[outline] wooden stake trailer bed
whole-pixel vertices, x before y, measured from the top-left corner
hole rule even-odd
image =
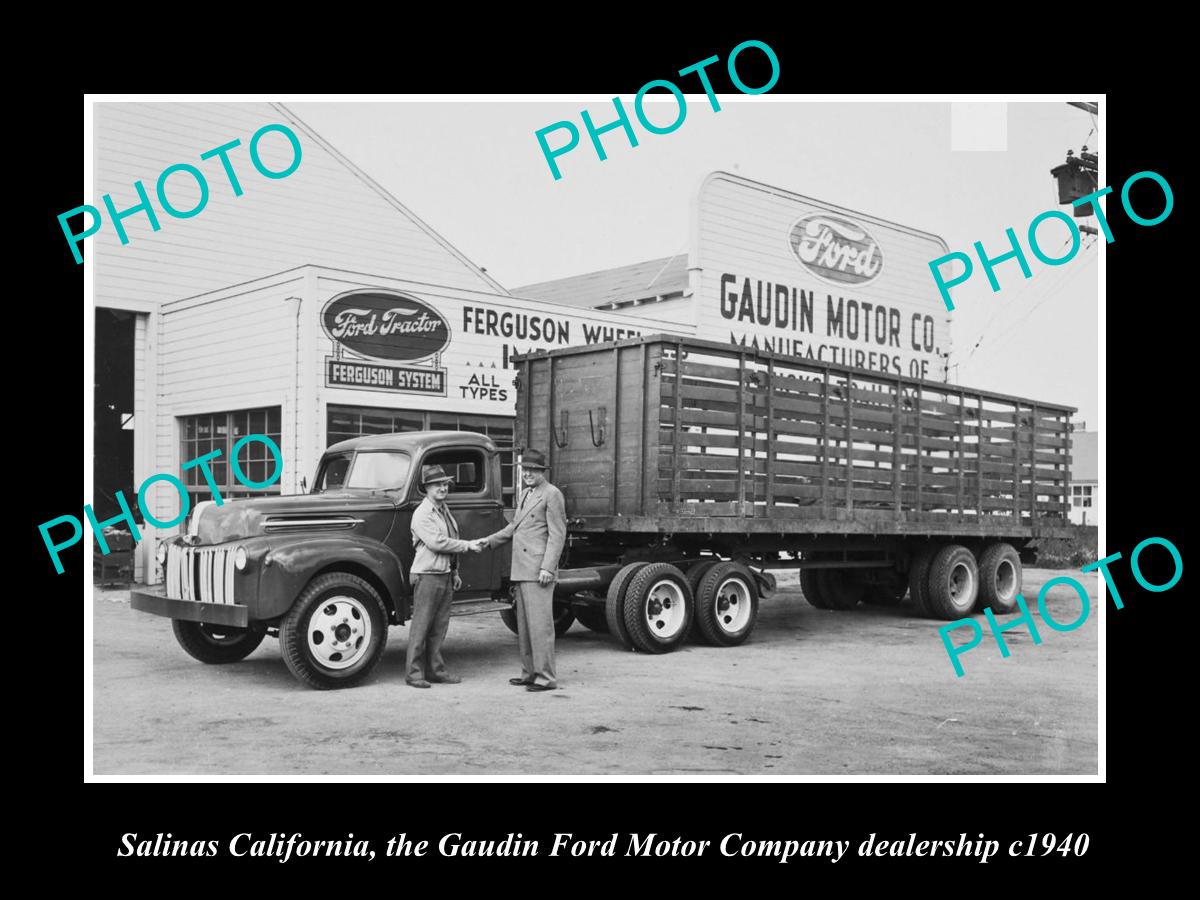
[[[1013,612],[1020,587],[1021,552],[1032,562],[1031,539],[1069,534],[1070,407],[774,354],[745,347],[655,334],[644,338],[518,356],[517,445],[547,450],[552,480],[565,495],[571,540],[568,563],[559,587],[586,626],[614,631],[627,643],[656,653],[675,648],[692,625],[713,644],[741,643],[753,628],[759,594],[769,592],[774,579],[749,565],[796,556],[806,598],[817,607],[842,609],[866,602],[898,603],[910,589],[920,611],[951,620],[987,605],[997,612]]]

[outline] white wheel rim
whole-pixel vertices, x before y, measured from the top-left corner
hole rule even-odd
[[[683,590],[672,580],[664,579],[655,583],[649,592],[643,606],[643,614],[650,633],[659,640],[669,640],[677,636],[682,630],[686,621],[686,604]]]
[[[953,568],[949,577],[949,593],[956,606],[963,606],[973,602],[975,594],[975,578],[969,566],[964,563],[958,563]]]
[[[326,668],[340,670],[352,666],[364,656],[370,646],[372,633],[371,620],[363,603],[358,598],[347,596],[336,596],[324,600],[311,617],[307,628],[307,646],[313,658]]]
[[[735,634],[743,629],[750,619],[751,601],[750,589],[741,578],[731,577],[723,581],[717,590],[713,608],[717,625],[723,631],[730,634]]]
[[[1008,601],[1012,600],[1017,592],[1017,578],[1015,568],[1010,560],[1002,560],[997,567],[995,578],[995,593],[1001,600]]]

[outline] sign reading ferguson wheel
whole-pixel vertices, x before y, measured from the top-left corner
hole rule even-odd
[[[814,361],[854,366],[886,374],[943,381],[944,357],[950,350],[949,321],[936,289],[931,291],[927,260],[945,254],[945,242],[935,236],[720,171],[709,176],[701,187],[694,216],[696,264],[700,270],[700,289],[696,300],[698,336]]]
[[[335,356],[326,358],[325,380],[326,386],[446,396],[446,370],[440,367],[441,355],[449,345],[451,336],[449,324],[434,308],[420,300],[404,293],[376,289],[354,291],[332,297],[321,312],[322,327],[334,345]]]

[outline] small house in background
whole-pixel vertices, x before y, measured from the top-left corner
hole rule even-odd
[[[1071,496],[1070,518],[1073,523],[1084,525],[1098,525],[1099,492],[1098,477],[1098,432],[1092,431],[1076,430],[1072,435]]]

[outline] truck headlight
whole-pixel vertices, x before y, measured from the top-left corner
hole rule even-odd
[[[238,546],[235,551],[234,560],[235,567],[240,571],[244,571],[248,563],[248,554],[244,546]]]
[[[166,560],[167,558],[168,546],[166,542],[159,542],[156,551],[156,558],[159,565],[165,565]]]

